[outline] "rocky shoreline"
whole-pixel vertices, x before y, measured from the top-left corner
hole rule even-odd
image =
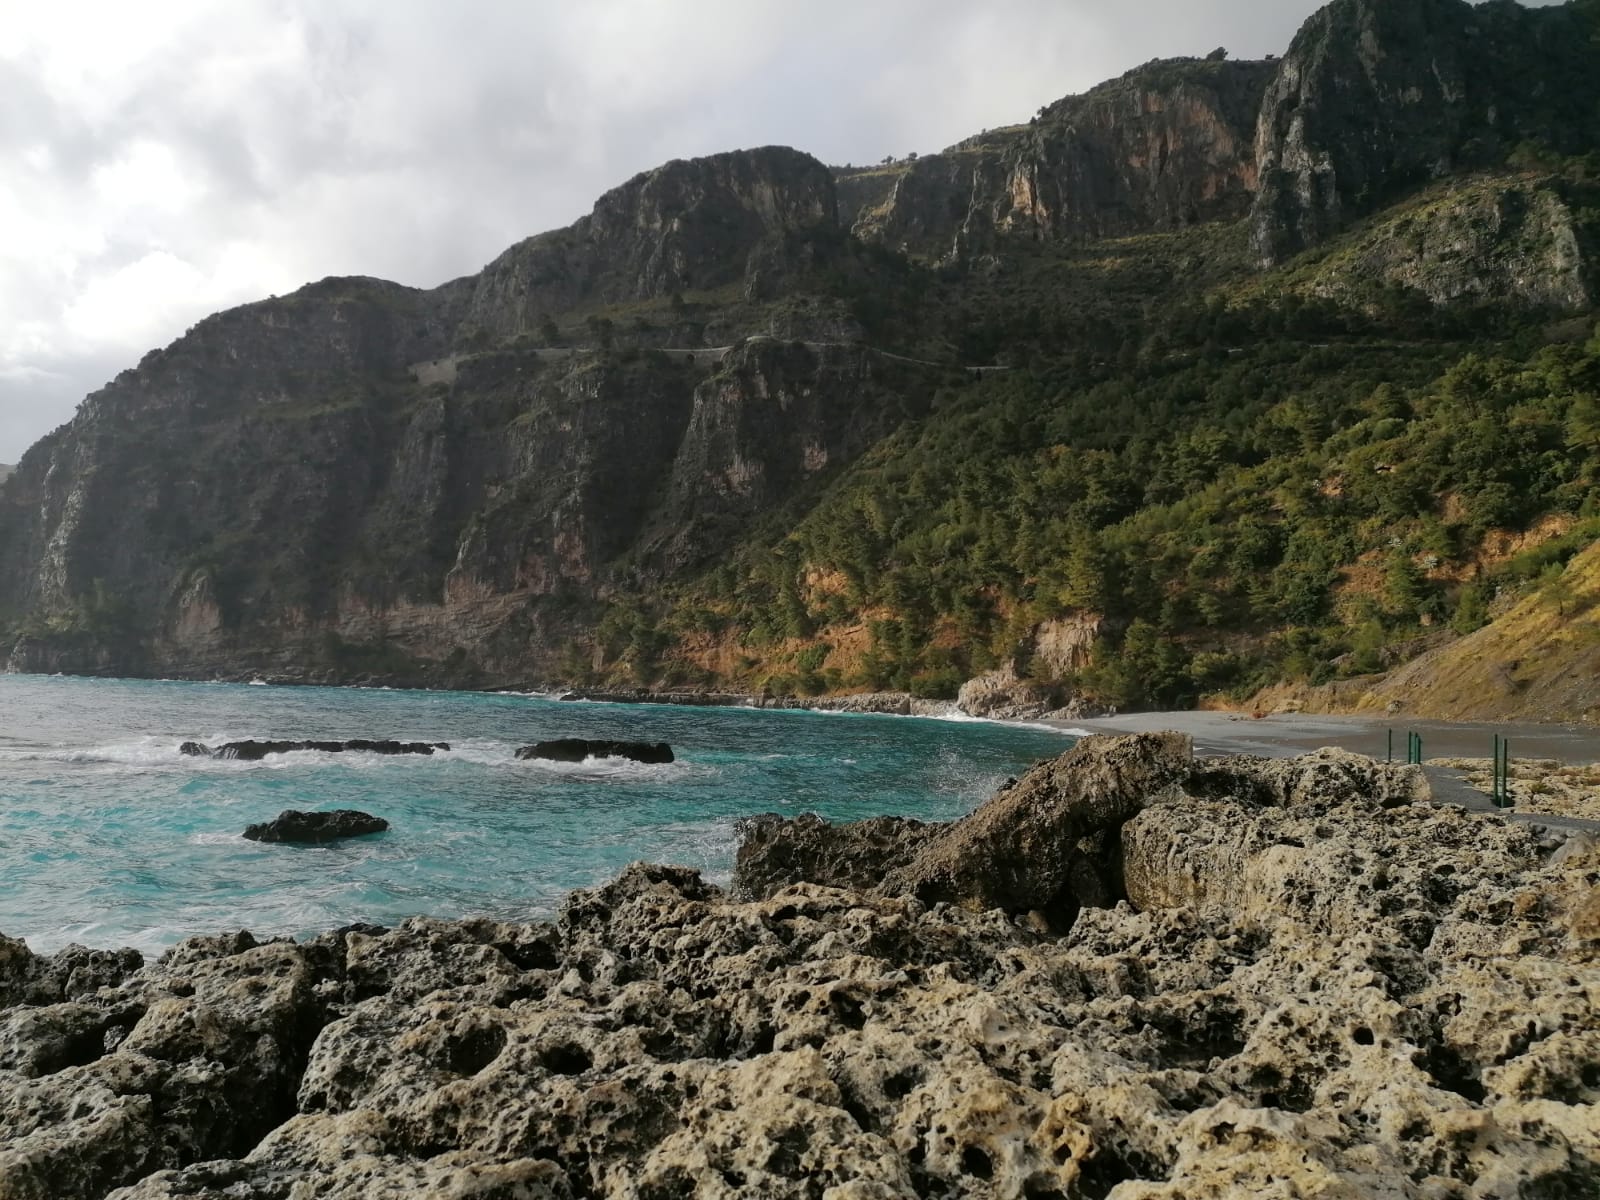
[[[1600,1189],[1600,854],[1592,841],[1427,803],[1416,770],[1331,750],[1295,759],[1191,759],[1185,737],[1148,734],[1085,740],[956,823],[751,821],[730,891],[683,869],[636,864],[606,886],[572,893],[553,924],[411,919],[395,930],[355,926],[300,943],[233,935],[191,938],[156,961],[74,947],[47,958],[0,939],[0,1198],[526,1197],[1111,1198],[1374,1196],[1413,1198],[1594,1196]]]

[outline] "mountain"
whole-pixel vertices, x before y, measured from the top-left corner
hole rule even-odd
[[[612,190],[573,226],[522,241],[476,274],[424,291],[371,279],[332,279],[208,318],[91,396],[0,484],[0,655],[15,669],[497,686],[539,681],[811,691],[890,687],[948,697],[964,679],[999,667],[1051,700],[1165,704],[1371,672],[1483,625],[1533,581],[1503,545],[1578,555],[1595,528],[1600,224],[1600,17],[1592,0],[1543,9],[1442,0],[1336,0],[1309,21],[1281,60],[1161,60],[932,156],[838,169],[778,146],[665,164]]]

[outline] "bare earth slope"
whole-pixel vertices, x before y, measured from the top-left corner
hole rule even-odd
[[[1485,628],[1419,658],[1390,674],[1360,700],[1359,710],[1381,709],[1398,702],[1404,711],[1449,720],[1532,719],[1563,722],[1594,721],[1600,717],[1600,599],[1600,546],[1599,542],[1574,558],[1557,584],[1542,588]]]

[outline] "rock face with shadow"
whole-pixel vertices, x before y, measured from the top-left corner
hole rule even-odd
[[[78,948],[46,960],[9,941],[0,952],[0,1197],[26,1198],[537,1197],[1103,1198],[1379,1196],[1418,1200],[1595,1195],[1600,1183],[1600,931],[1596,848],[1492,817],[1396,800],[1409,786],[1406,770],[1330,754],[1278,765],[1247,759],[1190,762],[1180,737],[1089,741],[1010,788],[964,823],[840,826],[850,887],[781,881],[770,820],[750,831],[766,848],[740,865],[753,899],[734,898],[688,869],[634,865],[608,886],[572,893],[553,924],[411,919],[395,930],[356,926],[299,944],[240,935],[189,939],[151,965],[111,958],[90,969]],[[1076,852],[1106,871],[1109,891],[1059,931],[1032,917],[1031,866],[1008,860],[1024,830],[1047,883]],[[831,866],[825,825],[807,819],[786,863],[799,876]],[[920,880],[972,889],[922,898]]]

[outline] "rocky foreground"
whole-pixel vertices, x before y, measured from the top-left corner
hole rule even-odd
[[[1330,751],[1283,763],[1241,758],[1192,763],[1183,738],[1149,735],[1086,741],[949,827],[885,820],[834,829],[813,820],[752,822],[731,895],[686,870],[637,864],[608,886],[571,895],[555,925],[413,919],[397,930],[354,927],[299,944],[236,935],[190,939],[150,966],[131,952],[33,955],[19,942],[0,942],[0,1198],[588,1197],[1016,1197],[1595,1197],[1600,1184],[1600,855],[1587,839],[1560,843],[1531,827],[1426,804],[1416,771]]]

